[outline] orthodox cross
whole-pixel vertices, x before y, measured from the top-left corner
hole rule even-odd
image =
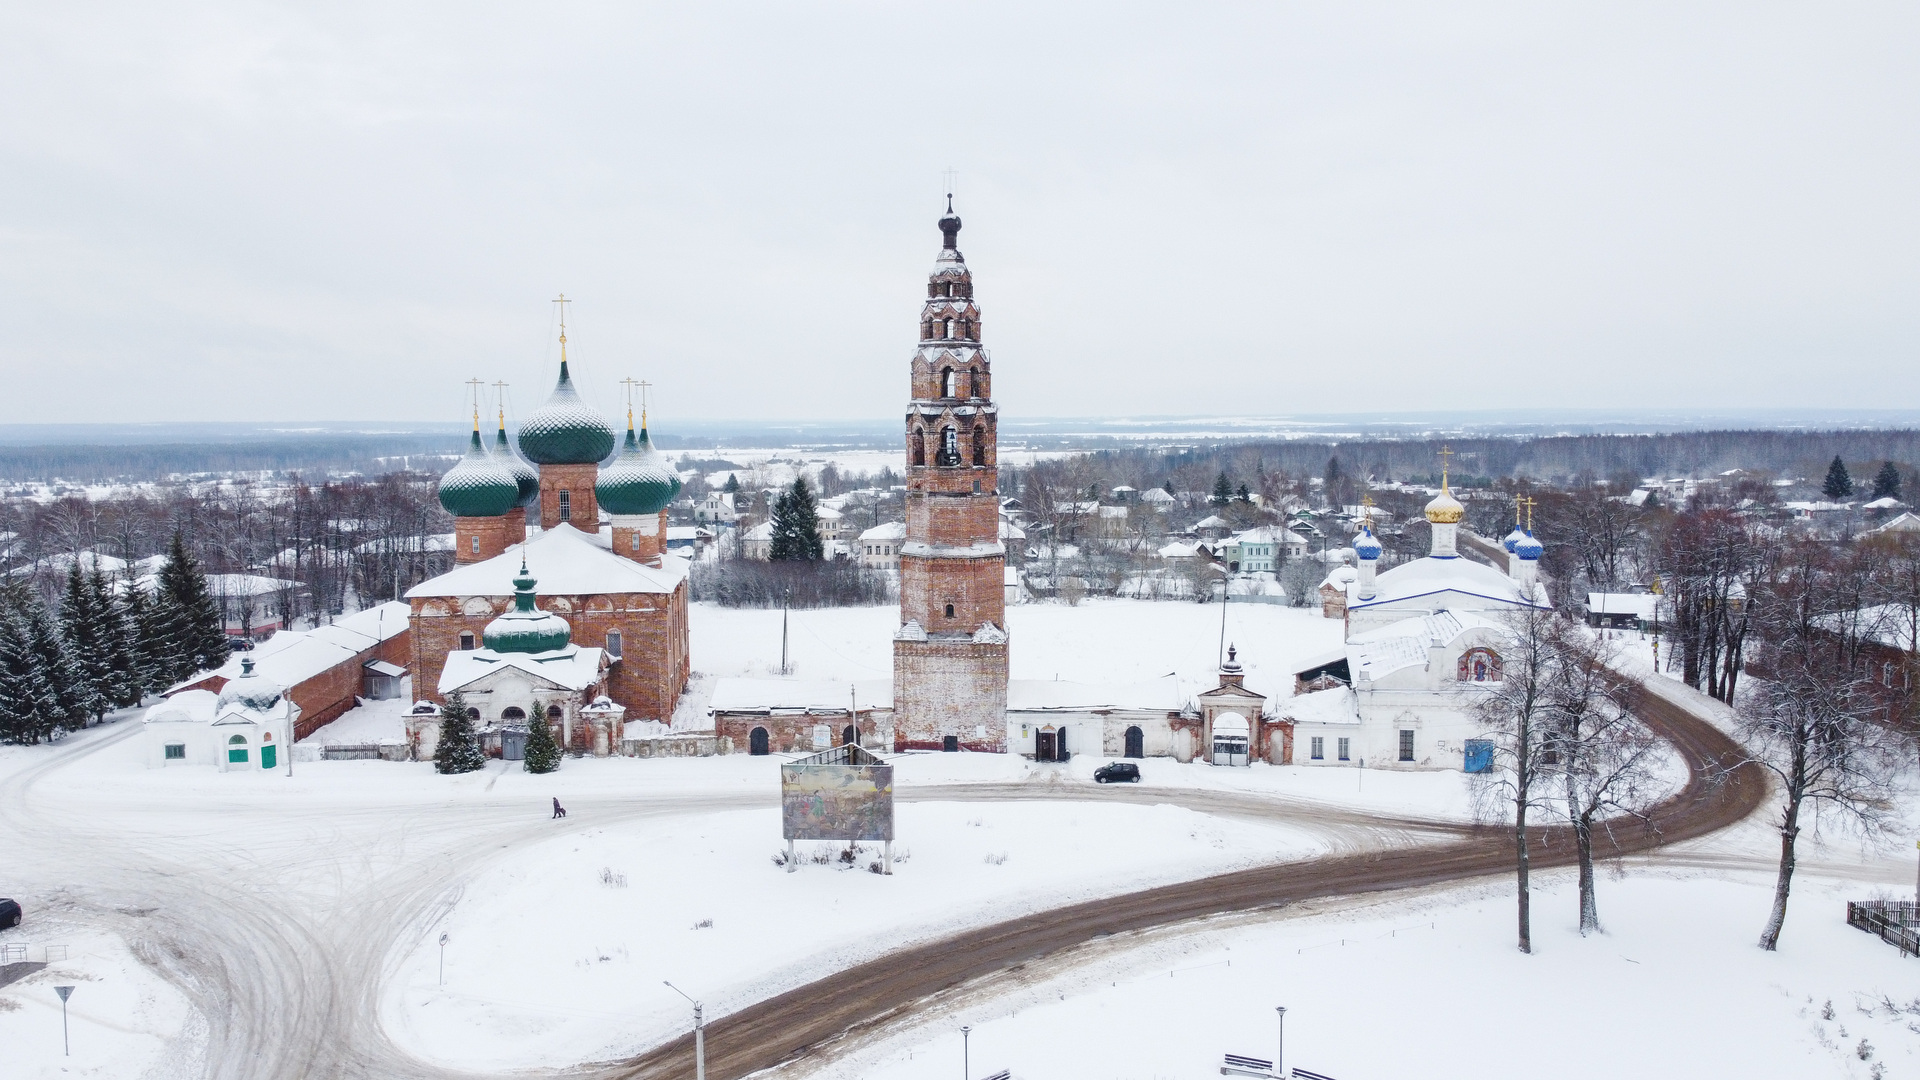
[[[474,431],[479,432],[479,418],[478,405],[484,383],[480,378],[473,378],[466,381],[466,384],[472,388],[472,409],[474,421]]]
[[[949,167],[943,171],[943,179],[948,201],[948,213],[952,212],[952,202],[957,172],[953,168]]]
[[[1443,444],[1442,449],[1438,452],[1443,461],[1443,488],[1447,487],[1447,480],[1450,463],[1450,458],[1455,454],[1448,445]]]
[[[504,381],[496,381],[493,385],[496,389],[496,398],[501,428],[504,427],[504,400],[506,389],[509,384]]]
[[[627,387],[628,418],[631,426],[633,401],[637,388],[641,402],[642,429],[646,426],[646,393],[652,384],[644,380],[635,380],[630,377],[620,380],[623,385]]]
[[[1526,530],[1530,535],[1531,531],[1531,519],[1533,508],[1537,505],[1537,501],[1529,497],[1523,497],[1517,501],[1525,505],[1526,509]]]
[[[1361,501],[1362,510],[1363,528],[1370,528],[1371,509],[1375,505],[1369,493],[1363,493]]]
[[[564,360],[564,347],[566,342],[565,323],[566,305],[571,302],[562,293],[552,302],[559,305],[560,332],[559,339],[561,346]]]

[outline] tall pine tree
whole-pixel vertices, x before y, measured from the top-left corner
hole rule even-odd
[[[25,613],[28,646],[51,688],[52,694],[47,713],[48,721],[57,729],[81,729],[95,713],[98,705],[104,712],[104,703],[97,701],[81,667],[62,636],[54,619],[41,604],[34,602],[29,605]]]
[[[1900,498],[1901,480],[1899,468],[1889,459],[1875,475],[1872,491],[1872,500],[1878,500],[1884,498]]]
[[[162,607],[172,609],[167,616],[170,632],[176,635],[176,644],[183,658],[185,671],[175,675],[175,681],[197,672],[217,668],[226,662],[230,653],[221,607],[211,593],[204,574],[186,546],[182,534],[176,530],[172,539],[167,562],[160,572],[157,600]]]
[[[184,658],[170,632],[165,619],[166,610],[157,595],[142,588],[136,583],[130,586],[126,594],[125,611],[134,642],[135,669],[141,693],[156,693],[164,690],[179,680],[176,674],[185,664]]]
[[[817,507],[803,475],[796,478],[790,488],[778,497],[772,512],[772,533],[769,558],[776,561],[797,560],[815,561],[823,558],[824,548],[819,532]]]
[[[1854,488],[1853,482],[1840,456],[1836,455],[1829,468],[1822,487],[1823,492],[1830,501],[1841,501],[1852,495]]]
[[[443,774],[458,774],[481,770],[485,765],[485,758],[479,746],[477,734],[468,715],[463,695],[457,692],[450,694],[440,710],[440,731],[434,758],[436,770]]]
[[[97,723],[117,703],[121,689],[112,658],[117,644],[111,637],[110,613],[101,609],[98,595],[76,561],[70,568],[59,617],[60,634],[77,670],[82,695],[88,712]]]
[[[102,636],[108,642],[112,675],[111,693],[115,706],[123,708],[139,704],[145,694],[147,677],[142,669],[141,646],[128,604],[117,592],[106,575],[97,568],[89,577],[88,586],[95,608],[100,611],[103,625]],[[128,596],[137,595],[139,591],[130,584],[127,589]]]
[[[51,698],[51,689],[45,685],[43,676],[28,647],[24,624],[15,612],[0,604],[0,742],[30,744],[39,742],[47,733],[40,730],[44,701]]]
[[[1231,500],[1232,494],[1231,486],[1226,474],[1222,471],[1217,477],[1213,487],[1212,498],[1213,505],[1224,506]]]

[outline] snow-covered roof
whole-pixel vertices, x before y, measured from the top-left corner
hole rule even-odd
[[[218,703],[218,694],[208,690],[190,690],[175,694],[148,708],[143,718],[144,723],[188,722],[201,723],[212,723]]]
[[[852,699],[860,709],[890,709],[893,704],[891,679],[858,680],[851,682],[823,680],[723,678],[716,680],[709,711],[758,713],[789,712],[845,713]]]
[[[1489,629],[1502,634],[1509,632],[1502,624],[1468,613],[1449,611],[1440,611],[1403,620],[1353,636],[1348,642],[1349,669],[1356,680],[1364,677],[1377,680],[1403,668],[1426,664],[1429,647],[1446,645],[1470,630]]]
[[[858,539],[862,541],[879,541],[902,540],[906,535],[906,527],[904,522],[887,522],[873,527],[861,533]]]
[[[1877,527],[1873,532],[1905,532],[1920,531],[1920,516],[1910,512],[1903,512]]]
[[[220,668],[197,673],[175,687],[187,686],[216,675],[229,680],[240,677],[244,660],[252,659],[260,675],[290,689],[409,629],[410,606],[402,602],[388,602],[349,616],[329,625],[306,631],[280,630],[248,651],[233,653]]]
[[[1891,496],[1873,500],[1864,504],[1863,508],[1867,510],[1884,510],[1901,508],[1908,505],[1899,499]]]
[[[1486,565],[1463,558],[1445,558],[1429,556],[1411,561],[1382,572],[1376,577],[1375,594],[1371,599],[1351,601],[1351,606],[1356,609],[1399,603],[1449,592],[1455,592],[1502,604],[1518,606],[1549,606],[1543,590],[1536,582],[1530,596],[1515,579]]]
[[[773,531],[772,521],[760,523],[744,532],[741,536],[741,540],[747,542],[760,541],[771,542]]]
[[[1338,590],[1345,590],[1347,585],[1357,580],[1358,572],[1356,568],[1348,565],[1341,565],[1333,569],[1322,581],[1321,588],[1331,587]]]
[[[1195,556],[1200,545],[1177,542],[1171,542],[1159,549],[1158,554],[1160,558],[1189,558]]]
[[[1027,537],[1025,531],[1002,517],[999,526],[999,536],[1001,540],[1023,540]]]
[[[77,562],[83,574],[90,574],[96,569],[107,574],[118,574],[126,570],[127,564],[124,560],[89,550],[85,550],[75,553],[63,553],[48,555],[29,565],[13,569],[12,575],[26,575],[41,570],[66,574]]]
[[[1165,504],[1174,502],[1174,496],[1159,488],[1150,488],[1140,493],[1140,501],[1147,503]]]
[[[1049,711],[1103,709],[1127,709],[1174,712],[1181,711],[1189,696],[1180,687],[1175,679],[1162,678],[1130,684],[1094,684],[1041,680],[1009,680],[1008,711]]]
[[[544,653],[500,653],[489,649],[457,650],[449,652],[439,683],[439,691],[443,695],[460,690],[487,676],[510,668],[519,670],[569,690],[581,690],[593,686],[600,678],[602,649],[570,646]]]
[[[1213,528],[1222,529],[1230,528],[1229,522],[1217,515],[1211,515],[1196,523],[1193,527],[1197,529]]]
[[[660,567],[652,567],[610,552],[611,533],[585,534],[568,524],[559,524],[524,543],[511,546],[503,554],[481,562],[465,565],[415,586],[405,594],[409,599],[425,597],[505,596],[514,594],[513,580],[519,574],[523,552],[528,571],[537,581],[535,592],[540,596],[638,593],[669,594],[687,577],[689,561],[672,553],[662,554]]]
[[[1588,611],[1595,614],[1621,614],[1632,615],[1644,620],[1653,620],[1661,597],[1650,593],[1617,593],[1589,592],[1588,597]]]
[[[1312,723],[1356,725],[1360,722],[1355,695],[1349,687],[1342,686],[1298,695],[1283,701],[1280,706],[1284,714],[1291,717],[1298,723]]]

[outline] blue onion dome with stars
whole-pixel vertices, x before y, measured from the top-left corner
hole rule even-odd
[[[638,515],[657,514],[671,503],[682,487],[682,481],[664,458],[651,444],[644,417],[637,438],[630,413],[624,448],[615,461],[601,470],[595,487],[596,497],[601,508],[615,515]]]
[[[519,487],[512,473],[489,453],[483,443],[476,420],[467,453],[440,479],[438,497],[443,509],[456,517],[497,517],[505,514],[516,505],[520,496]]]
[[[1355,540],[1353,546],[1358,558],[1371,561],[1379,559],[1383,553],[1383,546],[1371,532],[1370,526],[1363,526],[1361,533]]]
[[[514,506],[523,508],[532,507],[538,503],[540,490],[538,472],[514,451],[509,441],[502,414],[494,447],[494,455],[507,469],[518,485],[518,497]]]
[[[537,581],[528,573],[524,552],[520,574],[514,579],[515,593],[514,608],[492,621],[483,630],[483,640],[486,648],[499,653],[544,653],[566,648],[570,643],[570,625],[556,614],[539,610],[536,605],[534,590]]]
[[[1529,532],[1525,532],[1519,541],[1515,542],[1512,554],[1525,561],[1537,561],[1544,552],[1544,545]]]

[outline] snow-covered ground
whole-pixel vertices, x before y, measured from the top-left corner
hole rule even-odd
[[[1491,883],[1384,901],[1331,902],[1278,919],[1167,930],[1083,949],[1077,964],[1046,977],[1006,978],[922,1013],[911,1030],[894,1032],[812,1074],[834,1080],[915,1080],[960,1069],[962,1024],[971,1025],[971,1063],[975,1076],[1010,1067],[1016,1077],[1158,1078],[1215,1076],[1223,1052],[1274,1057],[1277,1006],[1286,1006],[1285,1063],[1346,1080],[1387,1080],[1550,1076],[1567,1080],[1615,1080],[1619,1077],[1858,1078],[1920,1076],[1920,968],[1882,941],[1844,925],[1844,902],[1874,891],[1856,884],[1808,877],[1797,890],[1779,953],[1765,954],[1754,945],[1769,905],[1772,880],[1762,873],[1671,874],[1644,869],[1600,882],[1599,903],[1607,933],[1582,939],[1576,931],[1574,888],[1567,873],[1546,874],[1534,894],[1534,955],[1515,950],[1512,884]]]
[[[900,945],[1085,899],[1313,853],[1323,847],[1302,831],[1277,825],[1222,819],[1175,807],[1043,802],[901,803],[893,876],[875,874],[881,845],[867,845],[855,863],[806,864],[791,874],[774,864],[782,847],[777,809],[660,818],[638,827],[593,829],[522,848],[466,883],[459,902],[400,966],[384,1003],[387,1027],[401,1045],[427,1059],[465,1068],[510,1068],[629,1055],[672,1036],[684,1026],[682,1000],[662,983],[670,978],[720,1015]],[[437,933],[449,933],[445,986],[439,985]],[[831,844],[802,845],[801,857],[833,857]]]
[[[0,932],[0,943],[27,944],[31,961],[40,962],[51,944],[56,959],[46,967],[0,990],[0,1074],[14,1080],[31,1077],[182,1078],[200,1075],[194,1046],[204,1035],[203,1026],[180,994],[138,959],[120,934],[103,931],[93,917],[71,917],[57,905],[49,910],[35,910],[32,932]],[[75,987],[67,1007],[72,1054],[64,1053],[60,1000],[54,988],[61,984]]]

